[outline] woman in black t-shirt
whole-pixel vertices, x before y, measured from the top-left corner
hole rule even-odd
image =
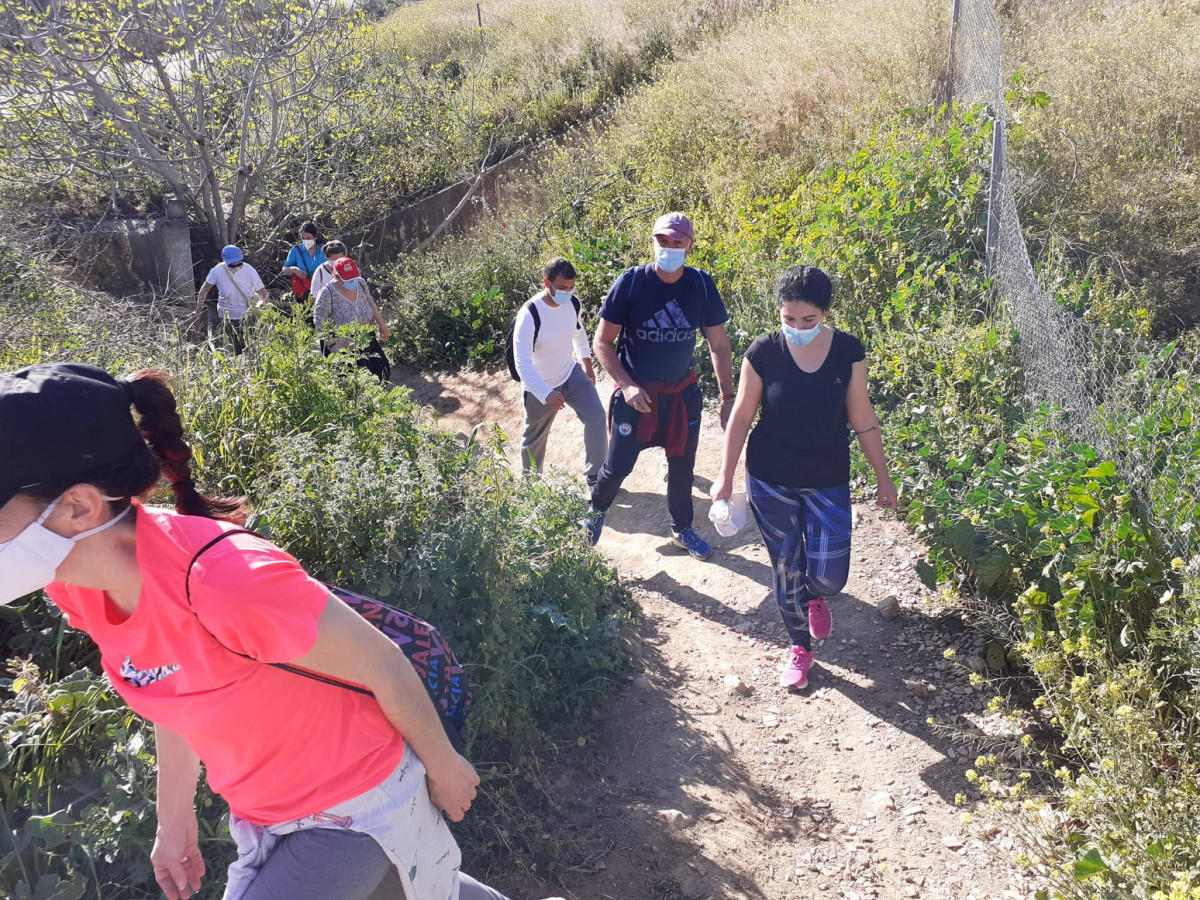
[[[877,419],[868,395],[864,347],[858,339],[823,323],[832,304],[832,284],[824,272],[810,265],[786,269],[775,286],[782,328],[757,339],[745,354],[737,397],[725,436],[722,466],[712,488],[713,500],[729,499],[739,457],[757,412],[762,412],[749,438],[746,465],[748,498],[772,562],[774,594],[793,644],[780,676],[780,685],[804,689],[812,658],[810,638],[827,639],[833,625],[825,598],[843,589],[848,576],[851,532],[849,430],[853,430],[877,477],[877,505],[885,509],[897,509],[897,488],[889,476]]]

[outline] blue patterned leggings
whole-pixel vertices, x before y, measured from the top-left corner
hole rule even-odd
[[[826,488],[796,488],[769,484],[747,475],[748,498],[772,563],[774,595],[793,644],[811,649],[811,639],[808,627],[808,606],[811,598],[835,595],[845,586],[849,571],[852,522],[848,485]]]

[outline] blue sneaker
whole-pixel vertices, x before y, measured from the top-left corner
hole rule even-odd
[[[587,514],[581,523],[586,532],[588,533],[591,545],[595,546],[599,541],[605,520],[605,513],[593,509],[589,507]]]
[[[709,543],[702,539],[696,532],[693,527],[688,527],[678,532],[672,531],[672,543],[679,548],[687,550],[692,557],[699,560],[707,560],[712,554],[712,549]]]

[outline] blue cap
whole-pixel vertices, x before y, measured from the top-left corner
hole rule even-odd
[[[231,244],[224,247],[221,252],[221,257],[225,264],[233,264],[243,261],[243,254],[239,247]]]

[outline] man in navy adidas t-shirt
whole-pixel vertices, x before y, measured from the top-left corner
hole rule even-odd
[[[668,459],[668,506],[672,521],[672,541],[696,558],[707,559],[712,549],[693,529],[692,489],[703,399],[692,368],[698,330],[707,341],[722,397],[721,424],[726,425],[734,397],[730,343],[724,326],[729,318],[712,277],[683,263],[695,243],[691,222],[682,213],[669,213],[656,220],[653,231],[654,263],[627,269],[613,284],[601,309],[592,352],[617,384],[610,405],[610,436],[608,453],[594,488],[586,524],[594,544],[599,538],[607,511],[644,447],[664,446]]]

